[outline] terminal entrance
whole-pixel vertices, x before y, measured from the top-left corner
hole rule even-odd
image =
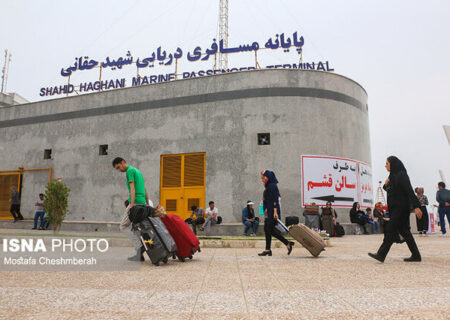
[[[15,185],[20,193],[21,181],[21,174],[18,172],[0,173],[0,220],[12,220],[13,218],[10,212],[10,205],[9,201],[11,198],[11,191],[10,186]]]
[[[193,153],[191,154],[161,155],[161,161],[160,202],[165,208],[167,213],[177,215],[184,220],[190,216],[191,212],[190,208],[194,205],[204,208],[205,204],[205,153]]]

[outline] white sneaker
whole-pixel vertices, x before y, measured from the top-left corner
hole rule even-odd
[[[253,237],[257,235],[255,233],[251,233],[251,234],[249,235]]]
[[[439,235],[442,237],[447,237],[447,233],[443,234]]]

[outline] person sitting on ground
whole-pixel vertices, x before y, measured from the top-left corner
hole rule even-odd
[[[255,217],[255,213],[253,207],[254,203],[251,200],[247,201],[247,205],[242,211],[242,221],[245,226],[244,235],[245,236],[247,236],[248,231],[251,227],[253,232],[249,235],[251,236],[255,236],[259,225],[259,218]]]
[[[371,208],[367,208],[366,210],[366,214],[368,221],[368,222],[371,226],[371,229],[372,233],[378,233],[378,229],[379,225],[377,221],[373,218],[372,214],[372,210]]]
[[[32,229],[37,229],[37,225],[39,218],[40,220],[39,230],[44,230],[45,222],[44,214],[45,216],[44,207],[44,194],[40,193],[37,202],[35,203],[36,209],[35,215],[34,218],[34,225]]]
[[[305,207],[305,211],[304,209],[303,215],[305,218],[305,225],[311,229],[314,230],[319,230],[320,226],[320,220],[319,207],[314,203],[316,202],[311,202],[311,204],[306,206]]]
[[[217,222],[218,210],[215,206],[215,205],[214,201],[210,201],[209,204],[209,208],[206,209],[205,217],[205,221],[203,225],[200,229],[202,231],[206,229],[206,236],[210,236],[211,225],[216,224]]]
[[[384,234],[386,231],[387,225],[389,221],[389,218],[385,211],[383,210],[381,202],[377,202],[373,211],[374,218],[376,218],[380,227],[383,231]]]
[[[368,221],[365,214],[361,209],[360,211],[360,206],[358,202],[354,202],[352,209],[350,211],[350,219],[351,223],[355,223],[359,225],[357,226],[362,226],[364,231],[364,234],[368,234],[367,230],[365,225]]]
[[[335,233],[336,217],[336,213],[334,209],[332,206],[331,202],[328,201],[326,204],[326,207],[323,207],[321,216],[322,220],[322,224],[325,230],[329,236],[333,237]]]
[[[189,218],[185,220],[185,222],[192,225],[192,229],[195,235],[197,234],[197,226],[202,224],[205,223],[204,213],[204,209],[193,205],[191,208],[192,212]]]

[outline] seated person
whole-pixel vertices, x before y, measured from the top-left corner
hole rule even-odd
[[[377,202],[373,211],[373,215],[378,221],[378,223],[380,227],[383,231],[383,233],[385,233],[387,224],[389,220],[389,218],[383,209],[381,202]]]
[[[196,206],[195,205],[191,207],[192,212],[189,218],[185,220],[186,223],[191,224],[192,224],[192,229],[195,235],[197,234],[197,225],[201,225],[205,222],[204,215],[204,209]]]
[[[368,219],[365,214],[360,208],[360,206],[358,202],[355,202],[353,205],[352,209],[350,211],[350,221],[353,223],[355,223],[363,227],[364,233],[364,234],[368,234],[367,230],[366,229],[365,224],[368,223]]]
[[[259,222],[259,218],[255,217],[255,213],[253,207],[254,203],[251,201],[247,201],[247,205],[242,211],[242,221],[245,226],[244,235],[245,236],[247,236],[248,231],[251,227],[253,232],[249,235],[254,236],[255,236],[258,228]]]
[[[369,218],[368,223],[371,224],[371,229],[372,233],[377,233],[378,231],[378,227],[379,225],[377,221],[373,218],[372,214],[372,210],[371,208],[367,208],[366,211],[366,216]]]
[[[206,229],[206,236],[210,236],[211,225],[217,223],[218,211],[218,210],[215,206],[215,205],[214,201],[210,201],[209,204],[209,208],[206,209],[205,216],[205,221],[203,225],[200,229],[202,231]]]
[[[305,225],[311,229],[316,230],[320,229],[320,220],[319,207],[314,203],[316,202],[311,202],[311,204],[306,206],[305,207],[305,211],[304,209],[303,215],[305,218]]]

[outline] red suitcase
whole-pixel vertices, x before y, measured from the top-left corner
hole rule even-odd
[[[179,260],[184,261],[186,257],[192,259],[192,255],[197,251],[201,252],[200,251],[200,242],[196,236],[186,223],[179,217],[175,215],[168,214],[161,217],[161,219],[165,225],[170,234],[174,240],[177,246],[178,250],[176,254]]]

